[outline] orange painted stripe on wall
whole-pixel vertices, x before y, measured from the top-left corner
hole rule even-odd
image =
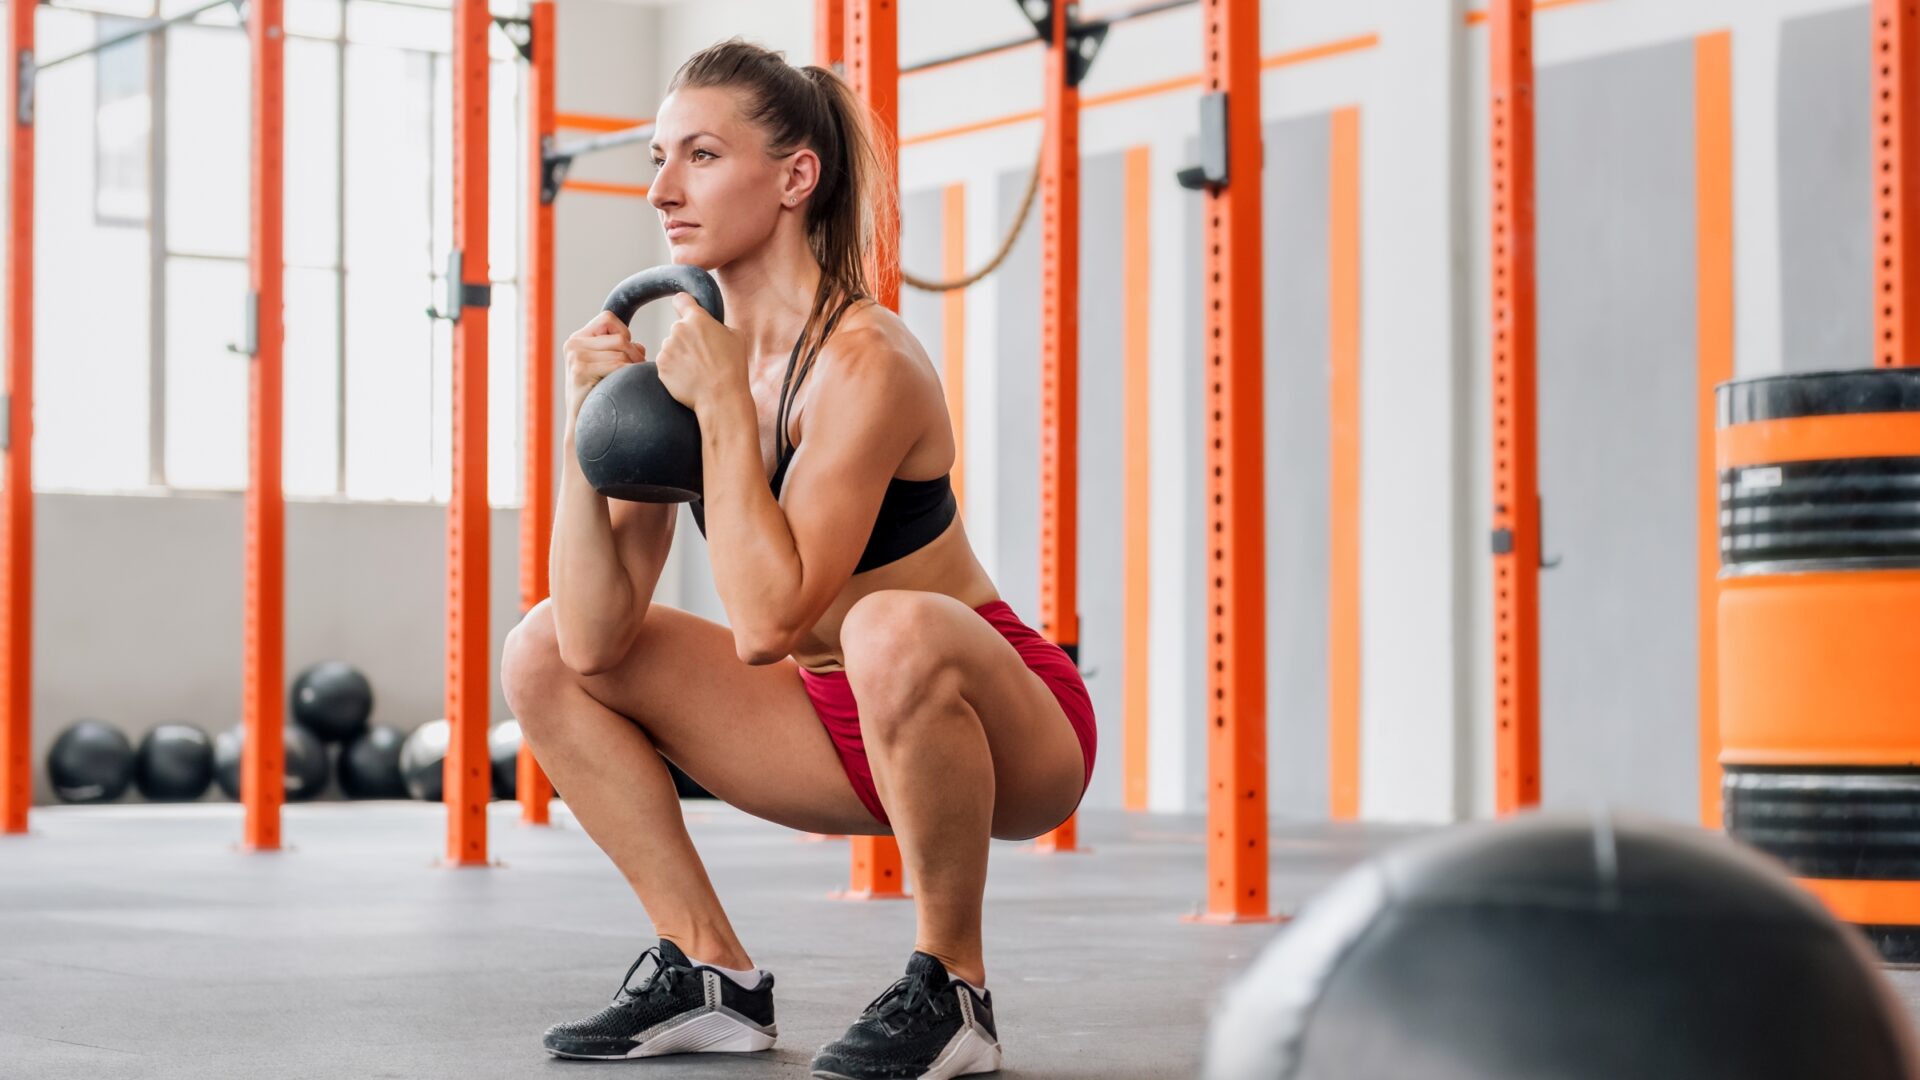
[[[1146,810],[1148,803],[1149,757],[1149,611],[1150,566],[1149,418],[1150,206],[1151,181],[1149,148],[1142,146],[1129,149],[1124,157],[1122,304],[1123,319],[1124,471],[1123,789],[1123,806],[1129,810]]]
[[[1700,37],[1696,43],[1696,141],[1697,358],[1696,421],[1697,443],[1697,560],[1699,728],[1699,802],[1702,826],[1716,829],[1722,826],[1718,678],[1718,491],[1715,438],[1715,386],[1734,376],[1734,255],[1731,54],[1730,34],[1722,32]]]
[[[1361,783],[1360,718],[1361,673],[1360,558],[1361,417],[1360,412],[1361,312],[1360,233],[1360,112],[1356,106],[1336,110],[1331,119],[1328,271],[1329,291],[1330,402],[1329,675],[1329,812],[1334,820],[1353,820],[1359,816]]]
[[[943,293],[943,336],[942,377],[956,449],[955,461],[951,471],[951,480],[956,498],[964,507],[965,477],[965,289],[952,289]],[[943,209],[943,274],[951,280],[965,275],[965,184],[953,183],[945,187]]]
[[[1370,33],[1293,50],[1278,52],[1261,59],[1260,68],[1266,70],[1295,65],[1374,48],[1380,43],[1378,34]],[[1080,106],[1083,110],[1200,86],[1203,77],[1196,73],[1083,97]],[[902,147],[919,145],[1041,119],[1041,110],[1034,109],[904,137],[899,141]]]

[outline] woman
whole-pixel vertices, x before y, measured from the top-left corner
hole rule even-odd
[[[1075,810],[1093,768],[1094,732],[1090,699],[1068,658],[1015,618],[972,553],[947,480],[957,452],[939,382],[926,354],[896,315],[870,301],[864,271],[878,213],[892,201],[862,104],[835,74],[736,40],[704,50],[680,67],[657,114],[651,191],[674,261],[709,268],[724,294],[727,326],[679,295],[679,317],[655,358],[663,384],[699,416],[704,452],[704,521],[725,627],[651,601],[677,519],[674,507],[611,502],[593,492],[575,463],[570,421],[552,546],[551,593],[507,638],[501,677],[527,740],[584,828],[626,876],[659,934],[606,1010],[547,1032],[546,1049],[563,1057],[620,1058],[699,1050],[760,1050],[773,1044],[772,975],[757,968],[731,926],[688,838],[663,755],[732,806],[801,831],[896,835],[914,891],[918,933],[907,971],[814,1059],[814,1077],[947,1077],[994,1070],[1001,1059],[981,949],[981,907],[990,838],[1029,838],[1057,826]],[[602,314],[570,338],[566,350],[570,418],[599,378],[646,357],[616,318]]]

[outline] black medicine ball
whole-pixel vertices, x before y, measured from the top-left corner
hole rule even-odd
[[[388,725],[377,725],[341,747],[336,767],[343,793],[350,799],[403,799],[409,796],[399,763],[404,737],[397,729]]]
[[[309,801],[318,797],[326,787],[330,765],[325,747],[316,736],[295,724],[289,723],[283,727],[284,760],[283,765],[284,796],[287,802]],[[244,723],[221,732],[214,741],[215,777],[222,790],[235,801],[241,798],[240,773],[244,742]]]
[[[122,796],[132,780],[135,763],[134,748],[125,734],[106,722],[92,719],[81,719],[68,726],[54,741],[47,756],[48,775],[55,794],[60,800],[70,803],[100,803],[114,801]]]
[[[1600,816],[1541,816],[1457,829],[1399,847],[1349,872],[1308,907],[1228,990],[1209,1034],[1207,1080],[1477,1080],[1680,1080],[1686,1078],[1913,1080],[1920,1075],[1912,1024],[1857,929],[1842,925],[1770,860],[1730,840],[1696,829]]]
[[[213,740],[199,727],[182,723],[164,723],[150,730],[143,736],[136,754],[135,782],[142,796],[152,801],[189,801],[199,799],[213,783],[214,761]]]
[[[366,677],[352,665],[339,661],[324,661],[310,666],[301,672],[294,682],[290,692],[290,711],[295,721],[321,739],[330,743],[347,741],[365,732],[373,706],[371,686]]]

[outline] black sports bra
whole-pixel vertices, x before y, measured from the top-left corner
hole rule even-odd
[[[949,474],[928,480],[891,479],[855,573],[865,572],[894,562],[921,549],[944,533],[958,512]],[[784,375],[777,417],[778,464],[769,484],[777,500],[796,448],[788,439],[791,406],[826,339],[832,334],[842,316],[860,297],[848,297],[828,320],[803,363],[799,362],[801,341],[796,341]],[[704,505],[696,501],[692,507],[697,526],[705,536]]]

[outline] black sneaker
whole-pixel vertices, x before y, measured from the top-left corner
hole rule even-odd
[[[664,939],[634,961],[610,1005],[590,1017],[553,1026],[544,1034],[543,1045],[553,1055],[566,1058],[609,1059],[637,1058],[687,1052],[753,1052],[772,1048],[777,1034],[772,994],[774,976],[764,973],[757,988],[744,990],[730,977],[709,967],[694,967],[679,947]],[[636,970],[651,956],[653,968],[637,987],[628,985]]]
[[[875,999],[841,1038],[823,1048],[812,1062],[812,1077],[821,1080],[932,1080],[997,1071],[1000,1065],[1001,1051],[993,1018],[990,993],[978,994],[962,980],[951,978],[939,959],[916,951],[908,963],[906,975]]]

